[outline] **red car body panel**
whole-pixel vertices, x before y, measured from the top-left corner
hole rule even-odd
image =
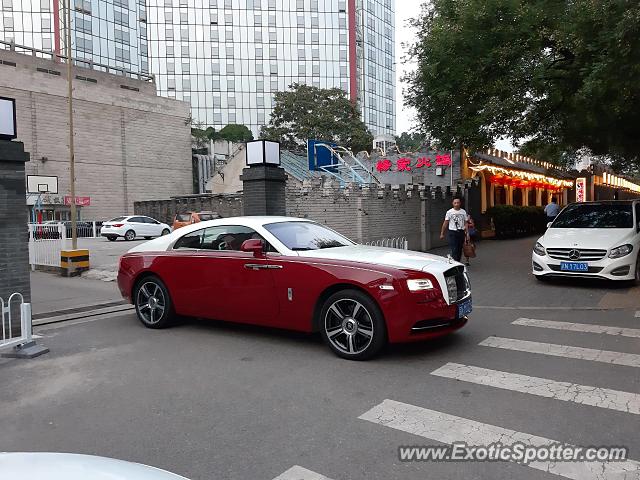
[[[125,254],[120,261],[118,285],[123,297],[132,302],[132,293],[138,278],[149,273],[157,275],[166,285],[177,313],[182,315],[261,325],[307,332],[315,331],[314,318],[322,296],[336,287],[347,286],[365,291],[375,300],[385,318],[389,342],[393,343],[422,340],[445,335],[462,327],[466,322],[466,318],[457,319],[457,306],[448,304],[437,286],[433,290],[414,292],[408,290],[406,280],[410,278],[430,278],[428,273],[358,262],[269,254],[256,257],[251,253],[239,251],[211,251],[176,250],[168,252],[142,252]],[[435,322],[443,327],[422,332],[411,331],[418,322]],[[252,268],[251,265],[270,265],[268,269]],[[380,285],[393,286],[393,289],[381,289]]]

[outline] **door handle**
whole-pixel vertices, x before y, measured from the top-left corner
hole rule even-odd
[[[279,265],[271,264],[244,264],[244,267],[248,269],[258,270],[259,269],[282,269],[283,267]]]

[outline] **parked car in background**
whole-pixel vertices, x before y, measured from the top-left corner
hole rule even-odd
[[[6,479],[61,480],[189,480],[184,477],[158,468],[131,462],[98,456],[66,453],[32,452],[7,452],[0,454],[0,478]]]
[[[472,309],[471,290],[465,267],[461,263],[439,256],[407,250],[359,245],[323,225],[300,218],[258,216],[227,218],[198,223],[177,230],[167,236],[137,245],[119,259],[118,286],[123,296],[135,306],[139,320],[150,329],[169,326],[177,314],[181,315],[252,324],[309,332],[319,331],[329,348],[343,358],[361,360],[374,356],[389,342],[407,342],[424,340],[448,334],[464,326]]]
[[[535,244],[532,255],[532,265],[533,275],[540,281],[554,276],[575,277],[589,277],[640,282],[640,200],[635,201],[604,201],[573,203],[564,208],[550,225],[546,232]]]
[[[203,211],[201,212],[192,212],[180,213],[176,214],[173,224],[173,229],[175,230],[185,226],[203,221],[215,220],[222,217],[215,212]]]
[[[123,216],[114,218],[102,224],[100,235],[111,241],[115,241],[118,237],[122,237],[126,240],[130,241],[138,237],[142,237],[149,239],[169,234],[171,230],[170,226],[152,218],[144,216],[137,216]]]

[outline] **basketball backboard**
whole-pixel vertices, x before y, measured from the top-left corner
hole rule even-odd
[[[40,194],[45,193],[54,194],[58,194],[58,176],[27,175],[27,193],[34,194]]]

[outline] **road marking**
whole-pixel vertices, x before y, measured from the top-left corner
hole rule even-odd
[[[281,474],[272,480],[331,480],[329,478],[317,473],[296,465]]]
[[[592,333],[614,335],[637,338],[640,338],[640,329],[625,328],[621,327],[576,323],[526,318],[519,318],[511,324],[525,326],[536,327],[570,331]]]
[[[448,363],[430,373],[432,375],[464,381],[472,383],[564,401],[593,406],[635,414],[640,414],[640,394],[577,384],[489,369],[455,363]]]
[[[605,363],[635,367],[640,367],[640,355],[609,351],[555,344],[529,341],[507,338],[492,336],[479,343],[479,345],[545,355],[594,361]]]
[[[520,432],[468,419],[387,399],[358,418],[435,441],[447,444],[463,442],[470,446],[489,445],[493,443],[510,444],[521,443],[528,447],[545,446],[561,443],[555,440]],[[640,478],[640,463],[633,460],[616,462],[573,462],[539,461],[530,463],[525,466],[575,480],[630,479]]]
[[[635,318],[640,318],[640,310],[639,310],[635,312]]]

